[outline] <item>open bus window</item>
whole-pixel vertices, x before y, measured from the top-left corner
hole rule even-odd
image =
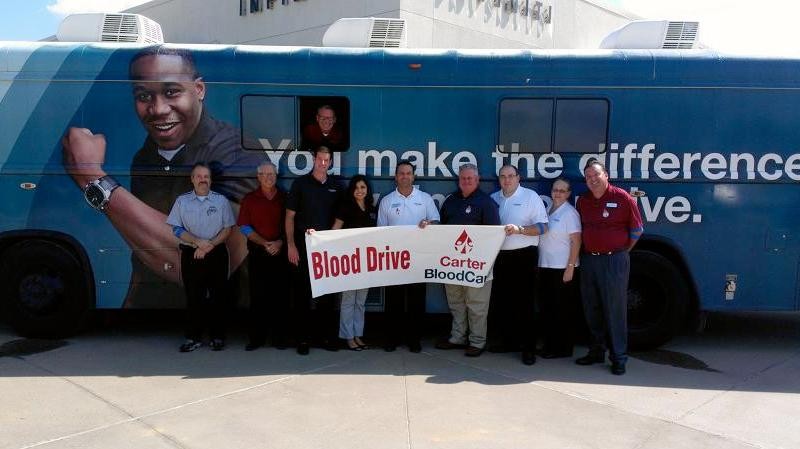
[[[558,99],[538,98],[536,99],[504,99],[500,104],[500,116],[498,150],[504,153],[528,153],[573,152],[590,153],[598,151],[599,145],[607,142],[609,102],[604,99]]]
[[[301,130],[299,135],[301,136],[299,149],[311,151],[320,146],[325,146],[334,151],[345,151],[349,148],[350,128],[350,105],[347,97],[299,97]]]
[[[604,149],[607,139],[609,102],[603,99],[558,99],[556,105],[556,120],[554,146],[555,152],[563,153],[567,152],[590,153],[600,152],[600,144]]]
[[[248,150],[272,151],[279,150],[292,150],[296,148],[295,139],[297,126],[296,121],[296,104],[295,97],[287,96],[276,96],[246,95],[241,98],[242,147]]]

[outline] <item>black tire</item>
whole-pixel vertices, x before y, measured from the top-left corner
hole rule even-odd
[[[668,259],[656,253],[644,250],[631,252],[631,267],[628,291],[628,335],[629,347],[634,350],[658,347],[670,340],[683,325],[689,300],[689,290],[685,280],[674,264]]]
[[[15,244],[6,249],[0,256],[0,288],[2,292],[2,302],[3,314],[8,323],[22,336],[54,338],[68,336],[80,331],[87,322],[94,307],[94,303],[91,284],[84,273],[84,268],[75,254],[57,243],[45,240],[27,240]]]

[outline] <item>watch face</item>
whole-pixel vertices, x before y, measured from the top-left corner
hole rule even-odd
[[[85,197],[88,203],[94,208],[99,209],[104,206],[105,201],[105,197],[104,192],[99,186],[95,185],[89,185],[85,191]]]

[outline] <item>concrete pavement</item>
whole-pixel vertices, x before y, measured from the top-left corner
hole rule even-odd
[[[758,314],[713,314],[706,333],[680,337],[659,350],[632,355],[626,376],[612,376],[606,366],[579,367],[572,359],[540,360],[532,367],[521,365],[517,354],[487,354],[475,359],[464,357],[460,351],[436,351],[431,340],[423,342],[423,354],[412,354],[401,348],[391,354],[378,349],[360,352],[312,350],[308,357],[270,348],[245,353],[243,338],[232,338],[226,350],[212,353],[206,346],[190,354],[177,353],[181,330],[175,327],[92,332],[34,352],[47,342],[21,341],[6,328],[0,328],[0,449],[39,448],[226,448],[578,448],[800,448],[800,313],[762,313]],[[578,347],[576,358],[586,350]]]

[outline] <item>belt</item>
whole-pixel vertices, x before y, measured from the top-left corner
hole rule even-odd
[[[598,256],[609,256],[623,251],[625,250],[617,250],[615,251],[592,252],[585,252],[583,253],[587,255]]]

